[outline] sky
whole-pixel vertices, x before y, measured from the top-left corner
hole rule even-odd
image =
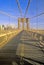
[[[5,12],[8,14],[11,14],[9,15],[16,17],[14,18],[13,18],[9,16],[5,15],[1,13],[0,14],[0,25],[4,24],[5,25],[11,24],[16,26],[15,27],[19,26],[18,25],[18,17],[21,17],[19,10],[17,5],[16,0],[0,0],[0,11]],[[28,11],[26,15],[26,18],[30,18],[37,15],[38,14],[42,13],[43,11],[44,13],[44,0],[30,0],[30,5]],[[40,29],[44,29],[44,14],[42,15],[29,20],[30,29],[31,28],[37,29],[35,28]],[[19,0],[20,6],[22,10],[22,17],[24,17],[24,16],[28,2],[28,0]]]

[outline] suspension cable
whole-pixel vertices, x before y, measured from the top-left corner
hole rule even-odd
[[[0,11],[0,14],[6,15],[6,16],[17,19],[17,17],[11,15],[3,11]]]
[[[44,12],[43,12],[39,14],[28,19],[32,19],[36,17],[40,16],[44,14]]]
[[[17,0],[16,0],[18,7],[21,15],[22,17],[22,13],[19,1]]]
[[[25,13],[24,18],[26,15],[30,4],[30,0],[28,2],[28,3]]]

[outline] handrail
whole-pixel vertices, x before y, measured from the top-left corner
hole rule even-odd
[[[1,37],[11,34],[16,32],[17,31],[13,32],[10,32],[5,34],[1,34],[0,37]]]

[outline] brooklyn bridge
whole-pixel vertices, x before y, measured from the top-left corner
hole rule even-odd
[[[43,12],[32,17],[31,18],[27,17],[26,16],[28,11],[28,7],[29,8],[31,3],[29,2],[32,0],[27,0],[28,2],[26,10],[24,15],[22,18],[22,11],[20,5],[19,0],[16,0],[16,1],[20,14],[21,17],[18,17],[17,20],[18,21],[17,25],[18,23],[17,28],[13,29],[6,29],[0,30],[0,65],[44,65],[44,29],[42,30],[43,29],[38,30],[40,29],[34,29],[32,28],[31,30],[30,24],[30,20],[34,18],[39,17],[43,15],[44,15],[44,12]],[[2,14],[11,18],[15,18],[16,17],[12,16],[9,14],[3,11],[0,11],[0,14]]]

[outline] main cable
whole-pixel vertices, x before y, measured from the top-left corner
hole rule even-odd
[[[19,1],[17,0],[16,0],[18,7],[21,15],[22,17],[22,12]]]
[[[27,13],[30,3],[30,0],[28,2],[28,3],[24,16],[25,17]]]

